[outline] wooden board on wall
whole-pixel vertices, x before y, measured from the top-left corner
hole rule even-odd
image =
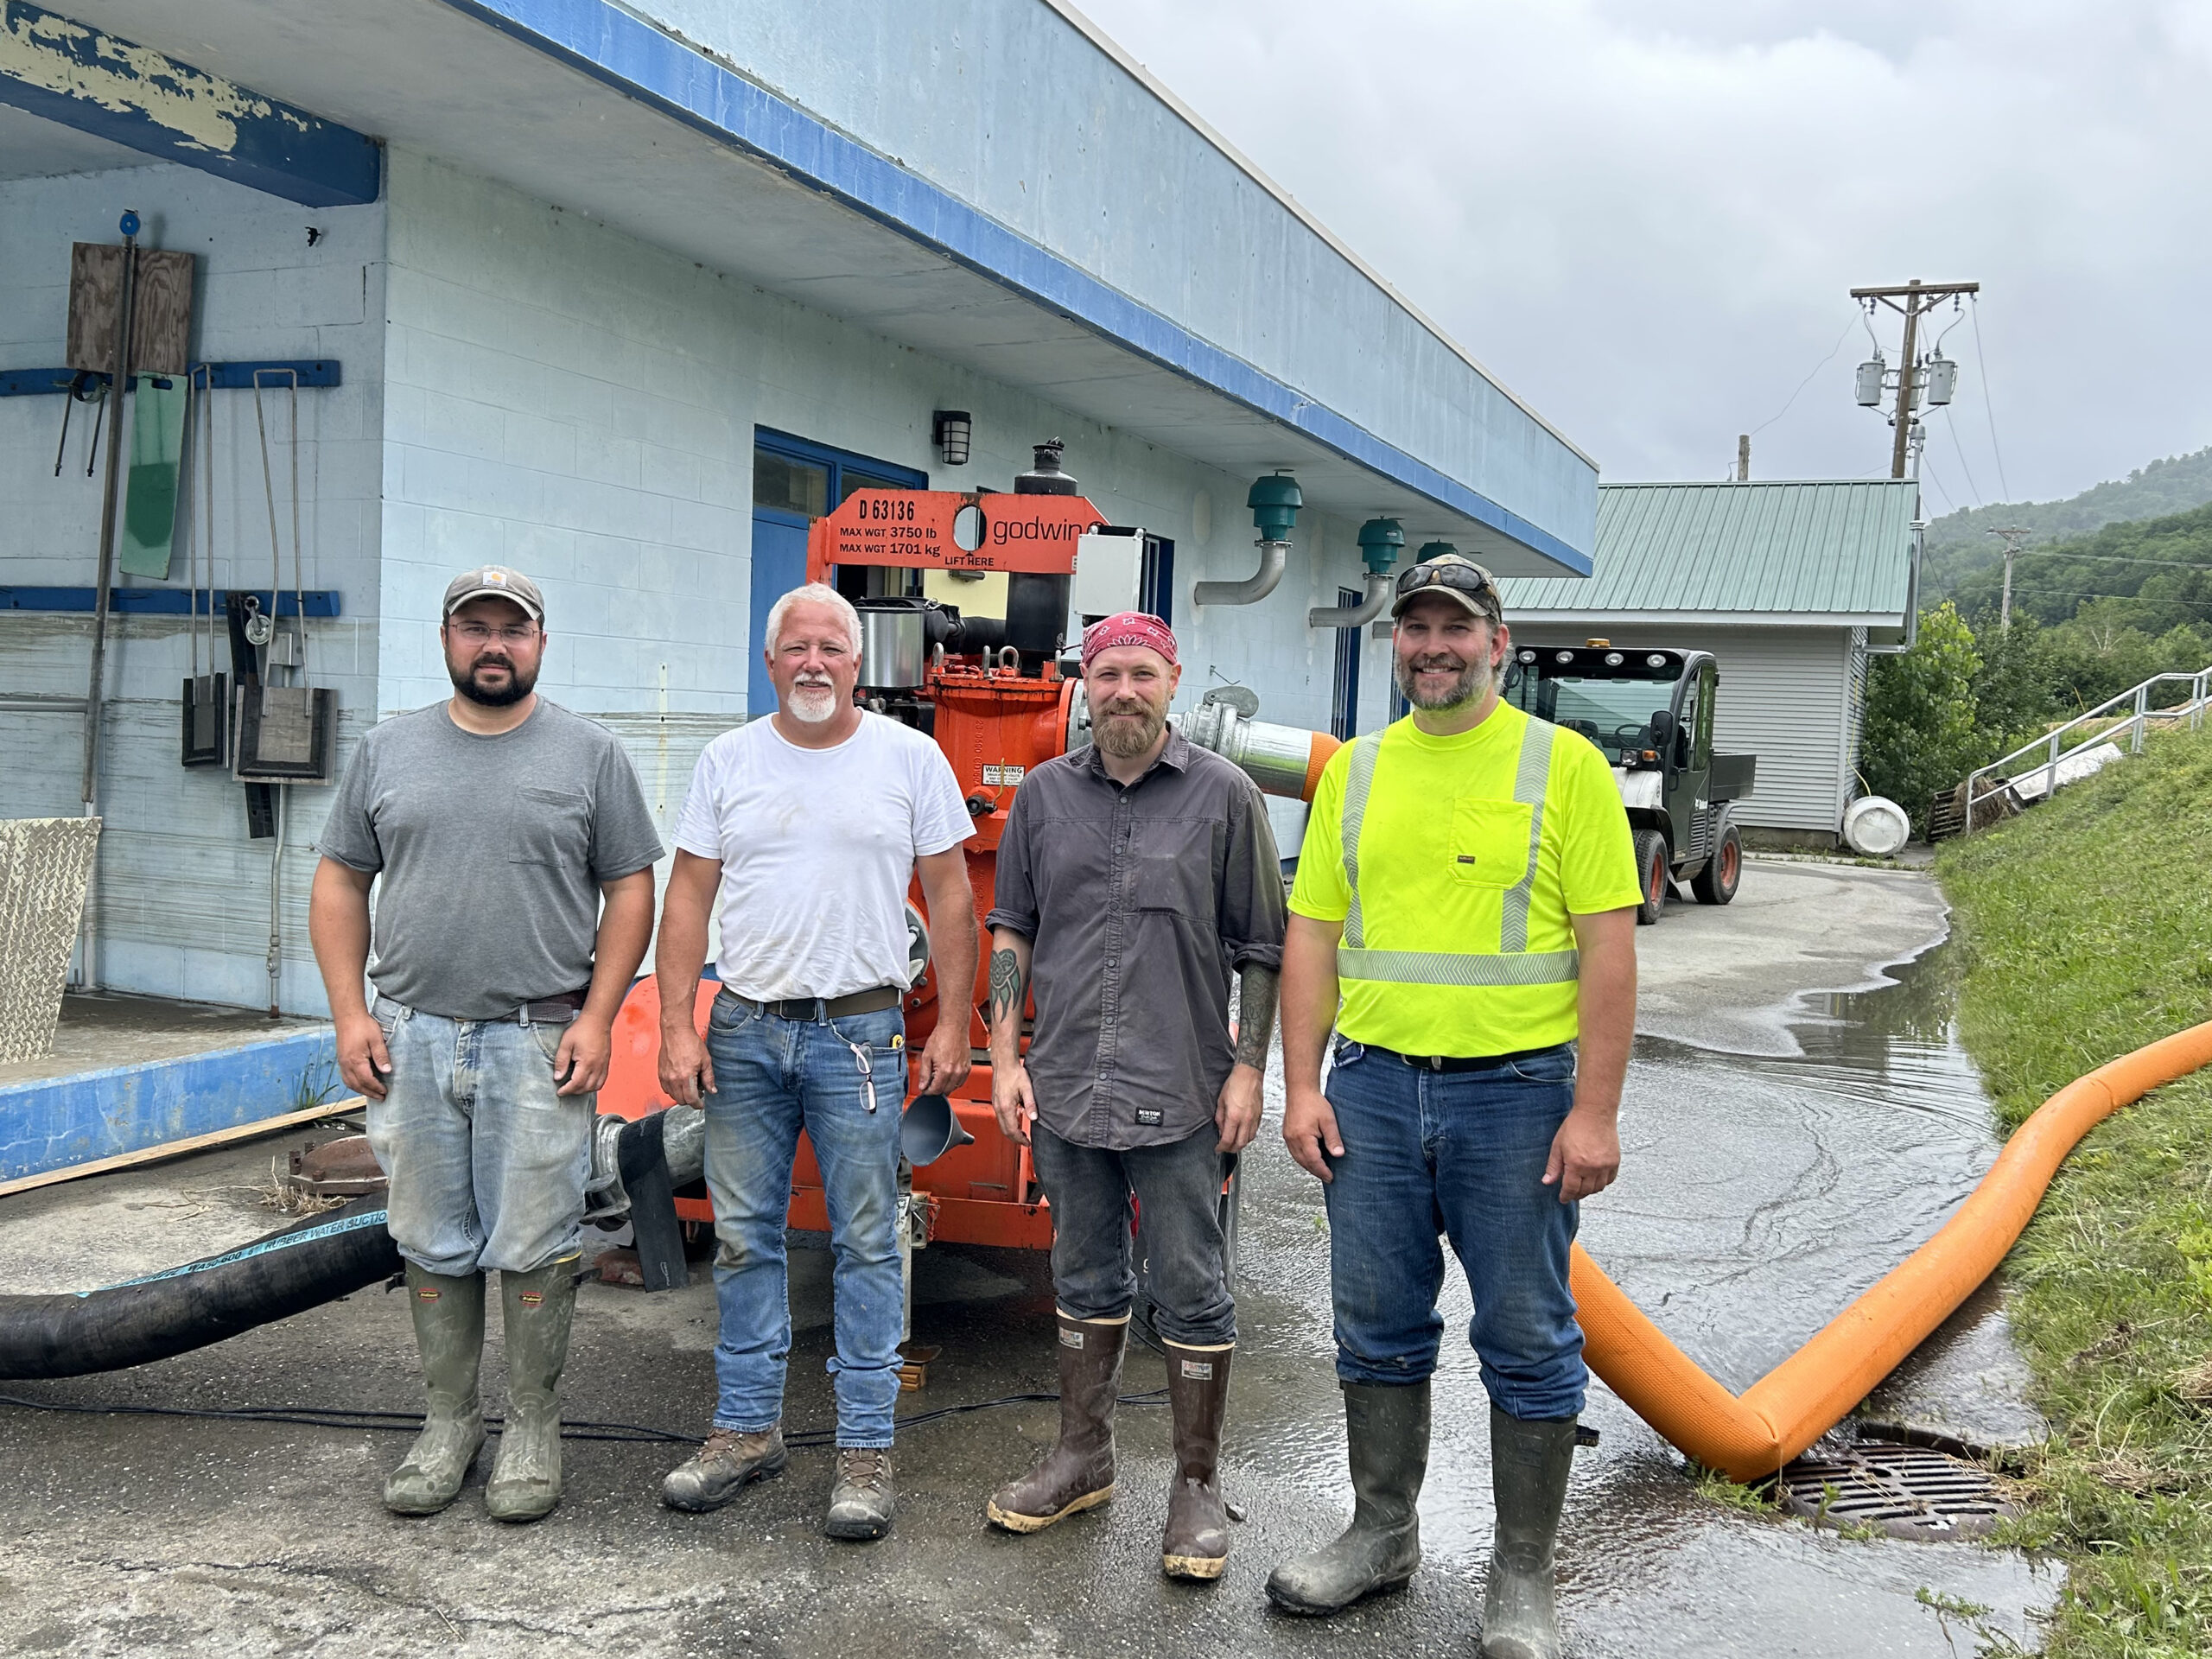
[[[168,375],[183,374],[188,365],[194,257],[188,252],[140,249],[137,252],[131,365],[134,371]],[[73,245],[66,365],[73,370],[111,372],[124,250],[120,245],[78,243]]]

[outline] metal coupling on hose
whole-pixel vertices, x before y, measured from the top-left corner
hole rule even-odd
[[[1175,717],[1173,722],[1188,742],[1221,755],[1244,772],[1265,794],[1309,801],[1324,765],[1340,744],[1329,734],[1256,721],[1227,702],[1213,700]]]

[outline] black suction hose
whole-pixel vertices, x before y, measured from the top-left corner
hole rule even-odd
[[[111,1370],[164,1359],[308,1309],[398,1273],[401,1261],[387,1230],[385,1201],[381,1195],[361,1198],[229,1251],[137,1281],[85,1293],[0,1296],[0,1379],[55,1378]]]
[[[166,1359],[336,1299],[399,1273],[403,1263],[387,1230],[385,1198],[377,1194],[300,1222],[238,1248],[141,1279],[89,1292],[42,1295],[0,1295],[0,1380],[57,1378],[111,1370]],[[639,1236],[674,1239],[674,1265],[661,1271],[673,1287],[683,1284],[683,1264],[662,1154],[661,1121],[657,1114],[626,1125],[620,1138],[623,1176],[642,1186]]]

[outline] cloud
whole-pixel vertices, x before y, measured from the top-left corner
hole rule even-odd
[[[2160,455],[2212,443],[2212,317],[2202,302],[2212,243],[2200,169],[2212,145],[2212,7],[2120,0],[2097,4],[1878,2],[1850,7],[1767,0],[1384,0],[1352,9],[1306,0],[1090,0],[1089,15],[1413,301],[1621,479],[1717,477],[1732,462],[1737,435],[1773,417],[1853,319],[1850,286],[1923,279],[1980,281],[1989,397],[2012,499],[2063,495]],[[1861,329],[1753,444],[1755,476],[1852,476],[1886,472],[1889,429],[1851,400],[1851,371],[1872,345]],[[1969,317],[1944,345],[1965,369],[1955,411],[1929,417],[1930,506],[2002,498]],[[1878,326],[1894,362],[1895,319]]]

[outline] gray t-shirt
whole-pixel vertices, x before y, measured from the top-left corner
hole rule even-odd
[[[357,870],[379,874],[371,977],[381,995],[422,1012],[463,1020],[512,1017],[522,1004],[584,988],[591,978],[601,885],[652,865],[663,851],[632,766],[613,733],[541,697],[529,718],[513,731],[489,737],[456,727],[442,702],[383,721],[364,736],[347,767],[319,842],[321,853]]]

